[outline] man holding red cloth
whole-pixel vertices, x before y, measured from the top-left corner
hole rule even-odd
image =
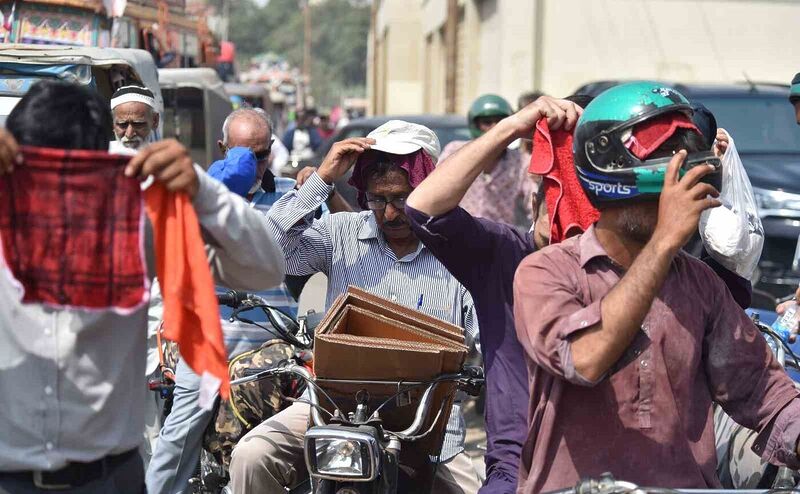
[[[63,493],[143,493],[144,474],[137,448],[142,441],[147,386],[144,379],[148,304],[139,297],[121,297],[119,293],[145,293],[158,261],[163,290],[172,292],[182,320],[191,323],[200,314],[187,305],[193,297],[186,280],[199,274],[175,263],[173,258],[189,256],[188,252],[155,252],[154,243],[177,246],[169,237],[189,230],[175,228],[187,215],[175,212],[161,217],[163,224],[152,227],[140,216],[128,214],[131,203],[142,208],[138,179],[153,176],[161,199],[192,210],[204,239],[199,242],[202,260],[220,283],[243,289],[262,289],[280,283],[284,274],[284,261],[263,216],[192,164],[186,148],[174,140],[153,143],[129,161],[104,153],[113,137],[109,104],[90,88],[59,81],[45,81],[35,84],[8,117],[6,130],[0,130],[0,173],[3,185],[2,204],[3,275],[0,279],[0,389],[5,400],[0,415],[0,493],[39,493],[56,489]],[[204,332],[181,332],[197,325],[170,329],[182,335],[183,351],[191,351],[200,367],[212,366],[215,356],[207,352],[213,346]],[[47,181],[21,184],[16,171],[49,177]],[[53,224],[52,234],[35,243],[25,243],[35,229],[45,230]],[[98,174],[83,165],[97,157]],[[174,194],[185,194],[185,202],[172,201]],[[85,205],[102,203],[109,208],[100,210]],[[53,254],[54,245],[73,246]],[[167,234],[153,239],[153,229]],[[54,266],[52,270],[36,270],[38,266]],[[134,241],[117,242],[118,235]],[[58,200],[41,201],[45,195]]]

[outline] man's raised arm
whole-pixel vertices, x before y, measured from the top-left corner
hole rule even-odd
[[[664,187],[659,200],[658,220],[654,233],[620,281],[606,296],[600,304],[600,321],[575,337],[571,344],[572,357],[576,370],[587,380],[595,382],[603,376],[622,355],[634,338],[666,278],[671,261],[697,228],[701,211],[720,205],[719,200],[708,196],[718,197],[718,192],[710,185],[700,182],[701,178],[712,171],[710,166],[694,168],[679,180],[679,171],[687,152],[682,151],[674,156],[667,169]],[[599,229],[603,220],[602,214]]]
[[[568,130],[573,128],[582,110],[572,102],[545,97],[541,97],[517,113],[504,119],[482,136],[468,144],[439,164],[434,172],[412,192],[407,201],[409,206],[432,217],[444,214],[457,207],[464,195],[483,169],[486,162],[497,160],[505,148],[518,137],[530,137],[537,122],[543,117],[548,119],[549,129],[554,130],[562,127]]]

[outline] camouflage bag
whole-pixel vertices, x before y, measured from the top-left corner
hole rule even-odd
[[[266,419],[285,408],[290,404],[283,396],[295,396],[292,380],[280,381],[273,379],[264,379],[257,381],[231,387],[230,399],[225,401],[218,399],[214,415],[215,419],[210,424],[205,433],[203,443],[204,449],[213,455],[218,464],[228,468],[233,448],[242,437]],[[280,339],[274,339],[266,342],[256,349],[235,356],[229,363],[229,374],[231,381],[245,376],[245,370],[255,368],[264,369],[271,368],[293,357],[294,353],[293,347]]]

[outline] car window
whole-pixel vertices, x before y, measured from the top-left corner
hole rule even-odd
[[[337,140],[342,140],[355,137],[364,137],[372,130],[362,127],[357,127],[355,128],[345,128],[343,132],[340,136],[337,136]]]
[[[442,150],[452,141],[461,140],[470,140],[471,138],[468,127],[466,125],[463,127],[434,127],[432,128],[439,139]]]
[[[356,137],[364,137],[374,129],[370,127],[346,127],[342,129],[317,150],[316,157],[320,160],[325,156],[335,142],[349,138]],[[439,139],[441,148],[442,149],[451,142],[457,140],[470,140],[471,138],[466,122],[463,127],[454,127],[450,126],[446,127],[432,126],[431,128]]]
[[[794,109],[786,97],[753,95],[738,97],[705,97],[695,98],[710,109],[716,118],[718,126],[727,130],[735,140],[736,147],[740,153],[800,153],[800,127],[796,123]]]
[[[344,127],[321,145],[315,152],[315,157],[314,161],[321,163],[322,159],[327,155],[333,144],[345,139],[355,137],[365,137],[373,128],[357,127]]]

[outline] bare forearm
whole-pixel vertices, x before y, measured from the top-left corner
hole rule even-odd
[[[571,349],[574,366],[580,375],[591,381],[599,380],[619,359],[634,339],[644,319],[663,284],[676,251],[655,240],[651,240],[642,250],[618,284],[610,291],[601,304],[601,322],[583,332],[571,342]]]
[[[430,216],[436,216],[449,212],[457,206],[469,188],[487,163],[498,159],[503,151],[514,139],[514,131],[508,119],[501,122],[481,137],[471,142],[441,163],[429,177],[413,191],[407,201],[410,206]]]

